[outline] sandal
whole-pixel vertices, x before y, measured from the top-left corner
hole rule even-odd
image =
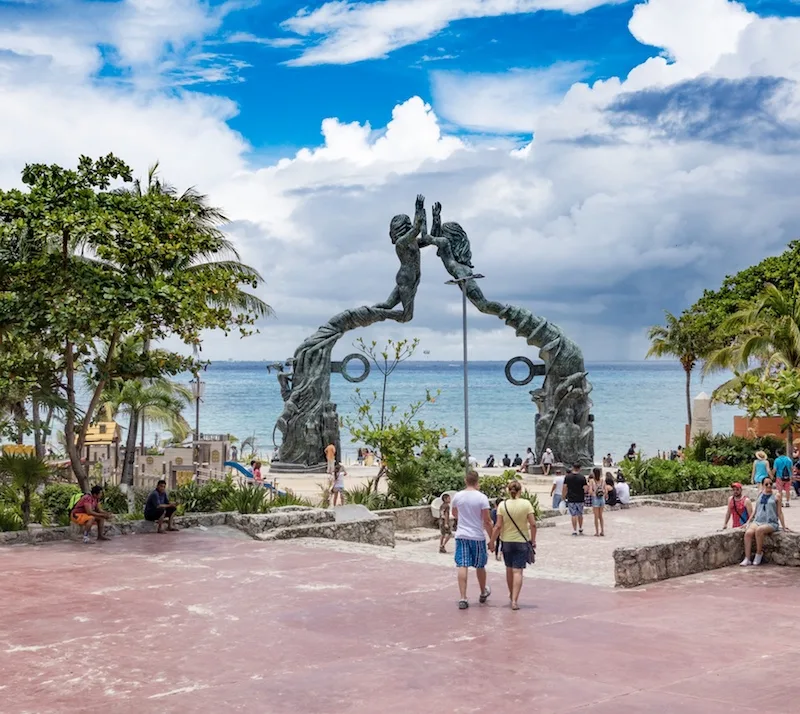
[[[466,600],[460,600],[458,604],[458,606],[460,610],[464,610],[468,608],[470,603]]]
[[[511,604],[511,609],[512,611],[516,611],[520,609],[519,605],[517,603],[513,602]]]
[[[447,552],[445,548],[446,547],[440,546],[439,553],[447,553]]]

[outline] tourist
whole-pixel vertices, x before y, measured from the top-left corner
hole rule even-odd
[[[594,467],[592,473],[592,479],[590,480],[588,490],[591,496],[591,504],[594,518],[595,536],[600,537],[604,536],[604,509],[606,501],[607,489],[607,485],[603,478],[601,467]]]
[[[452,454],[449,444],[446,444],[444,449],[444,453],[449,456]]]
[[[511,481],[507,486],[510,497],[504,501],[497,511],[497,521],[492,534],[490,549],[497,551],[498,538],[503,540],[502,552],[506,568],[507,583],[511,609],[515,611],[519,609],[518,601],[523,582],[523,571],[529,563],[534,563],[536,540],[536,525],[535,514],[532,504],[527,499],[519,498],[523,488],[519,481]],[[530,537],[526,536],[525,530],[529,531]]]
[[[88,543],[90,539],[90,532],[93,525],[97,525],[97,541],[111,540],[105,534],[105,523],[113,518],[113,514],[100,509],[100,502],[104,496],[102,486],[95,485],[89,494],[84,494],[77,502],[70,512],[70,518],[71,522],[83,528],[83,543]]]
[[[583,523],[584,501],[585,494],[588,492],[587,479],[581,474],[581,464],[575,464],[572,469],[572,472],[565,477],[562,496],[567,503],[567,507],[570,515],[573,529],[572,536],[583,535]]]
[[[549,477],[551,469],[555,461],[555,459],[552,450],[548,446],[542,456],[541,464],[543,475]]]
[[[630,447],[626,453],[625,458],[627,460],[634,460],[636,457],[636,443],[632,443]]]
[[[471,469],[477,469],[477,468],[479,464],[478,459],[471,455],[468,458],[468,463]]]
[[[507,468],[511,466],[511,460],[507,453],[505,454],[502,460],[502,465]]]
[[[613,460],[610,453],[604,457],[602,462],[604,467],[609,468],[613,467]]]
[[[490,512],[490,516],[493,526],[495,526],[497,522],[497,512],[504,500],[502,497],[495,500],[494,505]],[[498,540],[495,544],[494,553],[495,551],[495,559],[500,561],[502,549],[502,540]]]
[[[744,535],[745,557],[741,564],[743,566],[760,565],[763,559],[763,552],[764,540],[767,535],[777,532],[781,529],[788,531],[785,524],[780,495],[776,495],[773,491],[773,478],[769,476],[762,481],[763,492],[759,495],[756,503],[755,514],[750,521]],[[755,559],[751,561],[752,543],[754,536],[756,541],[756,550]]]
[[[792,485],[794,489],[797,498],[800,498],[800,462],[796,462],[793,468],[793,472]]]
[[[605,476],[606,490],[606,505],[612,507],[617,505],[618,501],[615,482],[611,473],[607,473]]]
[[[452,537],[452,529],[450,507],[451,498],[449,493],[442,494],[442,504],[439,509],[440,544],[439,553],[446,553],[446,545]]]
[[[260,486],[263,485],[262,475],[261,470],[261,465],[262,465],[260,461],[253,461],[253,477],[256,484]]]
[[[676,453],[676,460],[680,462],[683,462],[685,458],[685,453],[682,446],[678,445]]]
[[[789,457],[785,455],[783,448],[776,451],[777,456],[773,465],[773,470],[775,481],[774,487],[779,498],[783,495],[783,507],[790,507],[791,484],[793,468],[793,462]]]
[[[732,520],[732,528],[743,528],[751,518],[753,511],[752,503],[749,498],[743,496],[743,487],[741,483],[736,482],[731,485],[733,495],[729,499],[723,529],[724,530],[728,527],[728,523]]]
[[[564,475],[561,468],[557,468],[555,474],[550,494],[552,501],[552,507],[554,510],[558,509],[563,499],[562,495],[564,483]]]
[[[335,474],[334,470],[336,463],[336,446],[332,443],[330,443],[325,447],[324,452],[327,463],[327,474]]]
[[[529,446],[526,453],[525,460],[520,464],[518,468],[518,472],[526,472],[535,465],[535,456],[531,448]]]
[[[332,493],[332,507],[336,507],[338,498],[339,505],[344,506],[344,479],[347,474],[347,472],[340,462],[335,462],[333,469],[333,478],[331,491]]]
[[[455,537],[456,544],[455,553],[455,561],[458,571],[458,582],[460,594],[459,609],[467,609],[469,605],[467,594],[468,568],[475,568],[481,593],[479,599],[479,603],[485,603],[492,591],[488,585],[485,570],[488,559],[486,536],[492,537],[493,527],[490,517],[490,507],[488,499],[479,489],[479,474],[470,470],[465,479],[465,488],[454,496],[452,503],[452,513],[457,522]]]
[[[753,462],[751,476],[752,482],[761,486],[764,479],[771,475],[770,465],[766,453],[762,450],[758,450],[755,455],[755,461]]]
[[[173,524],[173,519],[177,508],[176,504],[170,502],[166,492],[166,481],[162,479],[158,481],[156,487],[149,495],[146,501],[144,509],[144,519],[151,522],[157,522],[157,533],[163,533],[163,528],[165,517],[167,520],[167,531],[177,531]]]
[[[247,470],[250,474],[249,478],[253,478],[256,461],[252,459]]]
[[[359,448],[357,452],[357,463],[359,466],[363,465],[364,457],[364,452],[362,448]]]
[[[621,506],[625,507],[629,506],[631,501],[630,494],[630,488],[626,481],[622,472],[618,470],[615,487],[617,499]]]
[[[519,454],[517,453],[512,463],[512,467],[517,467],[522,465],[522,460]]]
[[[270,459],[270,463],[274,463],[279,461],[279,451],[277,446],[275,446],[271,454]]]
[[[495,464],[495,457],[491,454],[490,454],[486,461],[484,469],[485,468],[494,468]]]

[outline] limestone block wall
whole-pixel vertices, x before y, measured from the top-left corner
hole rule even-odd
[[[431,506],[417,506],[405,508],[380,510],[374,511],[377,515],[384,517],[390,516],[394,521],[395,530],[410,530],[416,528],[433,528],[437,527],[437,523],[431,511]]]
[[[632,587],[667,579],[739,564],[744,558],[743,530],[735,529],[679,541],[628,548],[619,548],[614,551],[615,575],[616,585],[620,587]],[[800,534],[780,532],[767,538],[764,550],[765,562],[786,566],[800,567]]]

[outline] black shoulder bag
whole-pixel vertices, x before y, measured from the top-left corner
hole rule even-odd
[[[507,505],[507,501],[504,501],[504,506],[508,517],[512,522],[515,527],[523,538],[525,542],[528,546],[528,550],[527,563],[531,564],[535,564],[535,547],[531,541],[529,541],[523,532],[516,523],[508,510]]]

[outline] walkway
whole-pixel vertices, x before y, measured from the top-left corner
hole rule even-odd
[[[337,550],[322,542],[256,543],[231,530],[123,537],[103,545],[67,543],[0,548],[4,593],[0,622],[0,667],[4,714],[79,711],[88,713],[254,711],[270,714],[459,713],[492,711],[502,699],[510,711],[640,714],[678,710],[681,714],[786,713],[796,708],[796,685],[775,679],[775,673],[800,657],[800,570],[771,568],[733,569],[626,592],[543,579],[527,583],[521,612],[509,612],[499,577],[488,605],[457,611],[453,570],[447,567]],[[752,616],[763,602],[779,603],[780,620],[755,631]],[[607,547],[594,538],[586,547]]]

